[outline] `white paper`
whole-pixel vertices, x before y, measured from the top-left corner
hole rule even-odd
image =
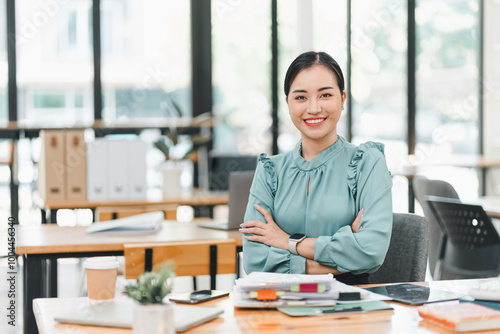
[[[335,280],[333,274],[322,275],[290,274],[259,272],[253,272],[246,277],[238,279],[234,287],[234,305],[237,307],[247,307],[251,308],[264,307],[272,308],[286,306],[303,306],[326,305],[335,305],[338,303],[346,304],[382,300],[390,300],[391,298],[377,294],[371,292],[358,287],[348,285]],[[252,287],[258,288],[267,283],[276,284],[287,284],[314,283],[326,283],[329,287],[325,293],[325,298],[319,298],[310,293],[297,293],[292,295],[297,297],[300,295],[304,296],[302,300],[292,300],[280,299],[273,301],[261,301],[248,298],[248,290]],[[337,300],[339,292],[359,292],[362,300],[346,301],[341,301]]]
[[[146,213],[118,219],[107,221],[94,223],[84,231],[86,234],[95,233],[107,233],[128,234],[126,233],[135,234],[154,233],[159,230],[164,219],[164,213],[161,211],[156,211],[154,212]]]

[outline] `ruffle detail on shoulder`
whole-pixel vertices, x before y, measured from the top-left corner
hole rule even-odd
[[[260,161],[263,165],[264,171],[265,169],[266,180],[269,185],[271,189],[272,195],[274,196],[276,195],[277,183],[277,176],[274,167],[274,163],[270,160],[265,153],[261,153],[259,157],[259,163]]]
[[[376,142],[370,142],[372,141],[360,144],[353,156],[351,160],[347,169],[347,181],[352,195],[354,199],[356,199],[357,193],[357,188],[358,168],[359,164],[363,157],[366,151],[373,148],[379,150],[384,155],[384,144]]]

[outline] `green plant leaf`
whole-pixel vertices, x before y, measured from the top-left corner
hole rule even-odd
[[[145,272],[136,280],[135,284],[128,285],[125,289],[126,294],[131,298],[143,304],[152,303],[156,304],[161,303],[166,295],[172,291],[172,279],[175,275],[175,267],[172,261],[166,261],[161,266],[159,271]]]

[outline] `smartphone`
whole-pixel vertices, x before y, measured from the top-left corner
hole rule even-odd
[[[195,291],[191,293],[180,294],[169,297],[169,300],[178,303],[182,303],[195,304],[221,297],[228,296],[229,292],[225,291],[209,290],[198,290],[200,291]]]

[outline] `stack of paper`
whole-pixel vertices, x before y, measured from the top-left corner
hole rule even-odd
[[[161,224],[164,220],[164,211],[156,211],[153,212],[141,214],[109,221],[97,222],[93,224],[84,231],[88,234],[93,233],[123,234],[145,234],[156,233],[161,228]]]
[[[252,308],[292,306],[336,305],[337,302],[359,302],[363,299],[367,299],[371,294],[362,289],[347,285],[336,281],[332,274],[324,275],[277,274],[273,273],[254,272],[244,278],[237,279],[234,289],[234,301],[236,307],[248,307]]]

